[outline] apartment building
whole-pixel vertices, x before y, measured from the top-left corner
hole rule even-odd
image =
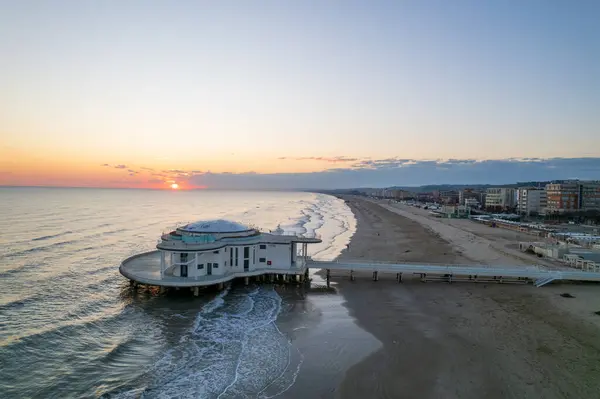
[[[596,181],[590,181],[586,182],[582,182],[581,187],[581,200],[580,207],[582,211],[593,210],[600,210],[600,182]]]
[[[459,201],[459,192],[455,190],[441,190],[437,192],[437,197],[441,203],[448,204],[457,204]]]
[[[547,206],[547,194],[545,189],[532,187],[522,187],[517,190],[517,213],[528,215],[535,214],[543,214]]]
[[[467,188],[459,191],[459,205],[465,205],[474,206],[473,204],[477,203],[477,205],[481,204],[485,204],[485,192],[474,190],[476,189]]]
[[[486,208],[507,209],[511,209],[516,205],[515,196],[515,188],[488,188],[486,191],[486,195],[485,204]]]
[[[596,181],[572,181],[561,183],[552,183],[546,185],[547,199],[547,212],[553,213],[555,212],[560,213],[593,210],[600,210],[600,182]]]

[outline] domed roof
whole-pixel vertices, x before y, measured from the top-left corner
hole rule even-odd
[[[205,220],[194,222],[178,228],[178,230],[185,232],[196,233],[222,233],[243,232],[247,231],[252,230],[251,228],[242,224],[236,222],[220,219],[216,220]]]

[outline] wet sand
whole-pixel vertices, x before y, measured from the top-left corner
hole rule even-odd
[[[563,284],[537,288],[531,286],[464,283],[449,284],[439,282],[423,283],[411,278],[400,284],[396,283],[394,275],[381,275],[379,282],[372,282],[370,272],[358,273],[356,281],[351,282],[346,274],[333,274],[332,279],[345,299],[345,305],[361,327],[382,342],[382,347],[348,370],[342,383],[332,396],[346,398],[600,398],[600,318],[591,311],[600,309],[600,286]],[[348,249],[339,258],[444,263],[474,263],[467,252],[463,252],[429,227],[363,199],[346,197],[359,225]],[[560,298],[562,292],[570,292],[575,298]]]

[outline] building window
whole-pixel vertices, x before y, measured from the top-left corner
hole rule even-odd
[[[239,253],[238,248],[237,246],[235,249],[235,266],[238,266],[238,257]]]
[[[215,254],[219,254],[219,251],[217,250],[212,252]]]
[[[204,269],[204,264],[198,264],[197,267],[198,270],[200,270]]]
[[[229,252],[230,256],[230,265],[233,266],[233,250],[231,247]]]
[[[262,243],[259,247],[259,249],[264,250],[268,247],[267,246],[263,244]]]
[[[214,268],[218,268],[219,264],[217,263],[213,263],[212,267]]]
[[[265,263],[266,262],[266,258],[259,258],[259,262],[261,263]]]
[[[243,255],[244,259],[248,259],[249,257],[249,247],[244,247],[244,251]]]
[[[188,258],[188,254],[186,253],[181,253],[180,256],[180,261],[183,262],[187,262]]]

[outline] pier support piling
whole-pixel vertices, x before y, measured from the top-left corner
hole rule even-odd
[[[167,291],[167,287],[161,286],[159,288],[159,293],[162,294],[166,293]]]
[[[284,274],[283,277],[283,282],[286,283],[288,282],[288,278],[287,274]]]
[[[244,277],[244,283],[246,286],[249,285],[249,277]]]
[[[403,281],[402,273],[397,273],[396,278],[397,282],[400,283]]]
[[[217,287],[219,291],[220,290],[223,290],[224,288],[224,283],[219,283]]]
[[[378,271],[374,271],[373,274],[373,278],[372,276],[373,281],[378,281]]]
[[[275,275],[271,274],[270,273],[269,278],[270,283],[273,283],[274,281],[274,276]]]
[[[350,270],[350,279],[351,281],[355,281],[354,271],[352,270]]]
[[[194,287],[194,296],[197,296],[195,297],[199,296],[199,287]]]

